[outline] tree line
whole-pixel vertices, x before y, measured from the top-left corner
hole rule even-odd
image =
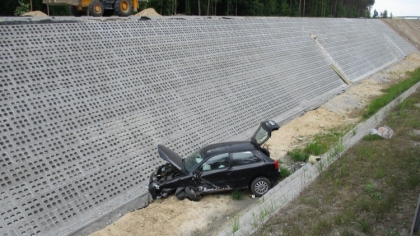
[[[215,15],[238,16],[291,16],[314,17],[345,17],[349,18],[360,17],[370,17],[370,10],[376,0],[165,0],[149,0],[148,7],[152,7],[159,13],[163,15],[173,15],[177,14],[194,15]]]
[[[324,17],[343,17],[350,18],[365,17],[370,18],[370,11],[376,0],[150,0],[147,2],[141,2],[139,11],[146,8],[153,8],[162,15],[191,15],[212,16],[216,15],[229,16],[279,16]],[[3,4],[0,10],[0,15],[5,16],[9,16],[16,15],[26,10],[30,10],[30,0],[2,0]],[[64,6],[50,6],[49,11],[50,15],[70,15],[68,7]],[[39,10],[47,13],[47,6],[42,4],[42,0],[32,0],[32,10]]]

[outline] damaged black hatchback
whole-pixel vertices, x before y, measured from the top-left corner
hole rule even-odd
[[[270,157],[269,151],[261,146],[271,137],[271,132],[279,129],[279,125],[275,122],[270,120],[262,122],[250,141],[227,142],[209,145],[193,153],[184,159],[168,148],[162,145],[158,145],[159,156],[170,163],[158,167],[150,176],[149,191],[153,199],[160,197],[164,198],[169,194],[174,193],[178,199],[182,200],[187,197],[191,200],[196,201],[200,199],[202,194],[211,193],[236,189],[244,189],[249,188],[254,195],[259,197],[266,193],[278,180],[280,174],[278,161],[272,160]]]

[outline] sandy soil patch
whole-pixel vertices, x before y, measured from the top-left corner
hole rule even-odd
[[[180,201],[174,196],[171,196],[166,199],[158,199],[146,208],[125,214],[122,218],[103,229],[92,234],[92,236],[119,235],[142,235],[146,236],[171,235],[193,235],[206,229],[215,232],[223,228],[223,226],[229,223],[238,212],[255,203],[255,200],[244,195],[244,200],[234,201],[229,193],[220,194],[206,195],[198,202],[194,202],[187,199]]]
[[[137,16],[161,16],[160,14],[155,11],[155,9],[151,8],[147,8],[136,14],[134,15]]]
[[[103,229],[92,234],[94,236],[117,235],[193,235],[198,232],[202,235],[214,235],[228,225],[233,215],[244,213],[249,205],[256,203],[257,201],[246,196],[244,200],[238,201],[232,200],[230,193],[205,196],[198,202],[194,202],[187,200],[179,201],[173,196],[163,200],[158,200],[152,203],[148,207],[127,214],[117,221]],[[280,128],[267,143],[274,159],[278,159],[285,164],[292,164],[285,152],[305,143],[295,137],[306,137],[308,141],[312,135],[353,125],[360,121],[360,116],[371,98],[382,94],[381,90],[402,79],[407,71],[411,71],[420,66],[420,52],[411,55],[404,60],[354,85],[344,93],[334,98],[319,108],[293,120]]]
[[[40,17],[47,17],[48,15],[41,11],[31,11],[27,12],[21,15],[23,16]]]

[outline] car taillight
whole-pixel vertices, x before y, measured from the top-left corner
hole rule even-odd
[[[277,160],[274,161],[274,166],[277,171],[279,168],[279,164]]]

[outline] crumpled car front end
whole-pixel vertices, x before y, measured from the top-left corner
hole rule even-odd
[[[170,193],[174,191],[178,187],[183,185],[183,173],[179,171],[179,170],[169,163],[163,165],[158,167],[156,171],[152,172],[150,176],[148,189],[153,199],[160,197],[166,197]]]
[[[157,176],[157,171],[154,171],[150,176],[149,184],[148,189],[149,192],[154,200],[156,199],[159,194],[160,196],[160,186],[158,185]]]

